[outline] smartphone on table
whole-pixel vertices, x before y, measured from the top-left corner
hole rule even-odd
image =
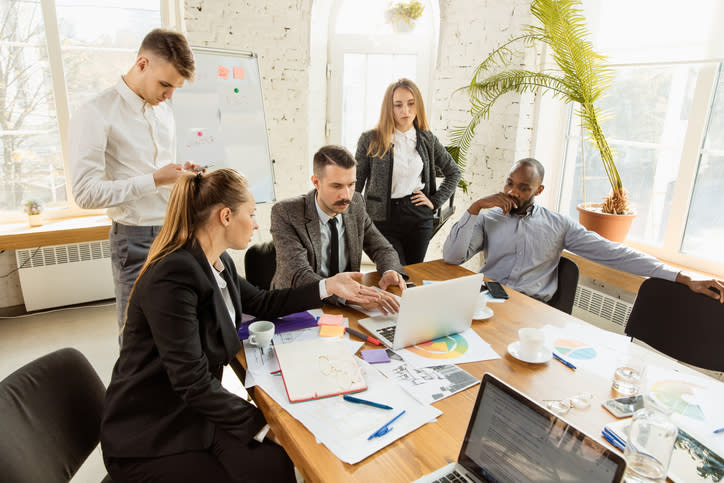
[[[493,281],[486,281],[481,288],[481,292],[483,287],[487,288],[492,297],[499,299],[508,299],[509,297],[507,293],[501,284],[497,282]]]
[[[643,407],[643,397],[639,395],[637,396],[625,397],[606,400],[602,404],[602,406],[617,418],[623,418],[632,416],[635,411]]]

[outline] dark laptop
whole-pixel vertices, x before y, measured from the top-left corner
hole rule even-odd
[[[457,461],[419,479],[418,482],[606,482],[618,482],[622,480],[626,465],[623,457],[612,451],[491,374],[486,373],[483,378],[461,450]]]

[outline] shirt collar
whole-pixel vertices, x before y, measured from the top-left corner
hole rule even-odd
[[[319,218],[321,224],[326,225],[332,217],[326,214],[321,208],[317,200],[317,192],[315,191],[314,197],[315,207],[317,211]],[[342,216],[338,215],[334,217],[338,220],[339,225],[341,228],[342,220]]]
[[[222,276],[221,273],[224,271],[225,267],[219,258],[214,264],[209,261],[209,265],[211,266],[213,275],[216,280],[218,285],[220,289],[226,288],[226,282]]]
[[[143,99],[139,96],[127,85],[122,76],[121,77],[116,85],[116,89],[120,96],[135,110],[142,112],[146,103]]]
[[[413,127],[407,131],[403,132],[395,128],[395,135],[398,139],[403,140],[412,141],[410,142],[416,143],[417,137],[416,129]]]

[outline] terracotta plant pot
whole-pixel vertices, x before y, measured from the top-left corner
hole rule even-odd
[[[626,238],[636,215],[618,215],[603,213],[596,211],[592,211],[588,208],[600,208],[600,203],[585,203],[585,207],[583,203],[576,206],[579,213],[579,220],[580,224],[587,228],[612,241],[619,242],[623,242]]]

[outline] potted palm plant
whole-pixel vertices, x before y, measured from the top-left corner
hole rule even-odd
[[[591,43],[579,0],[533,0],[530,7],[531,13],[541,25],[528,25],[521,34],[513,37],[497,48],[476,68],[470,85],[458,89],[469,93],[472,117],[468,124],[453,130],[451,138],[453,148],[451,153],[457,149],[457,156],[464,158],[472,140],[475,128],[483,118],[487,118],[495,101],[505,93],[547,92],[566,103],[576,103],[578,107],[576,111],[581,120],[581,129],[587,133],[588,141],[594,144],[600,154],[612,191],[600,204],[589,204],[579,205],[580,220],[583,225],[615,241],[623,241],[630,228],[633,216],[622,181],[615,164],[612,151],[607,142],[601,126],[603,114],[595,104],[609,86],[612,78],[612,71],[603,56],[595,52]],[[521,44],[525,46],[545,45],[550,52],[557,68],[539,72],[509,67],[515,46]],[[614,223],[625,224],[623,235],[614,233],[607,228],[588,224],[586,214],[590,211],[598,211],[598,215]]]
[[[25,201],[24,206],[24,211],[28,216],[29,224],[31,227],[38,226],[42,225],[41,216],[42,209],[39,200],[32,199]]]

